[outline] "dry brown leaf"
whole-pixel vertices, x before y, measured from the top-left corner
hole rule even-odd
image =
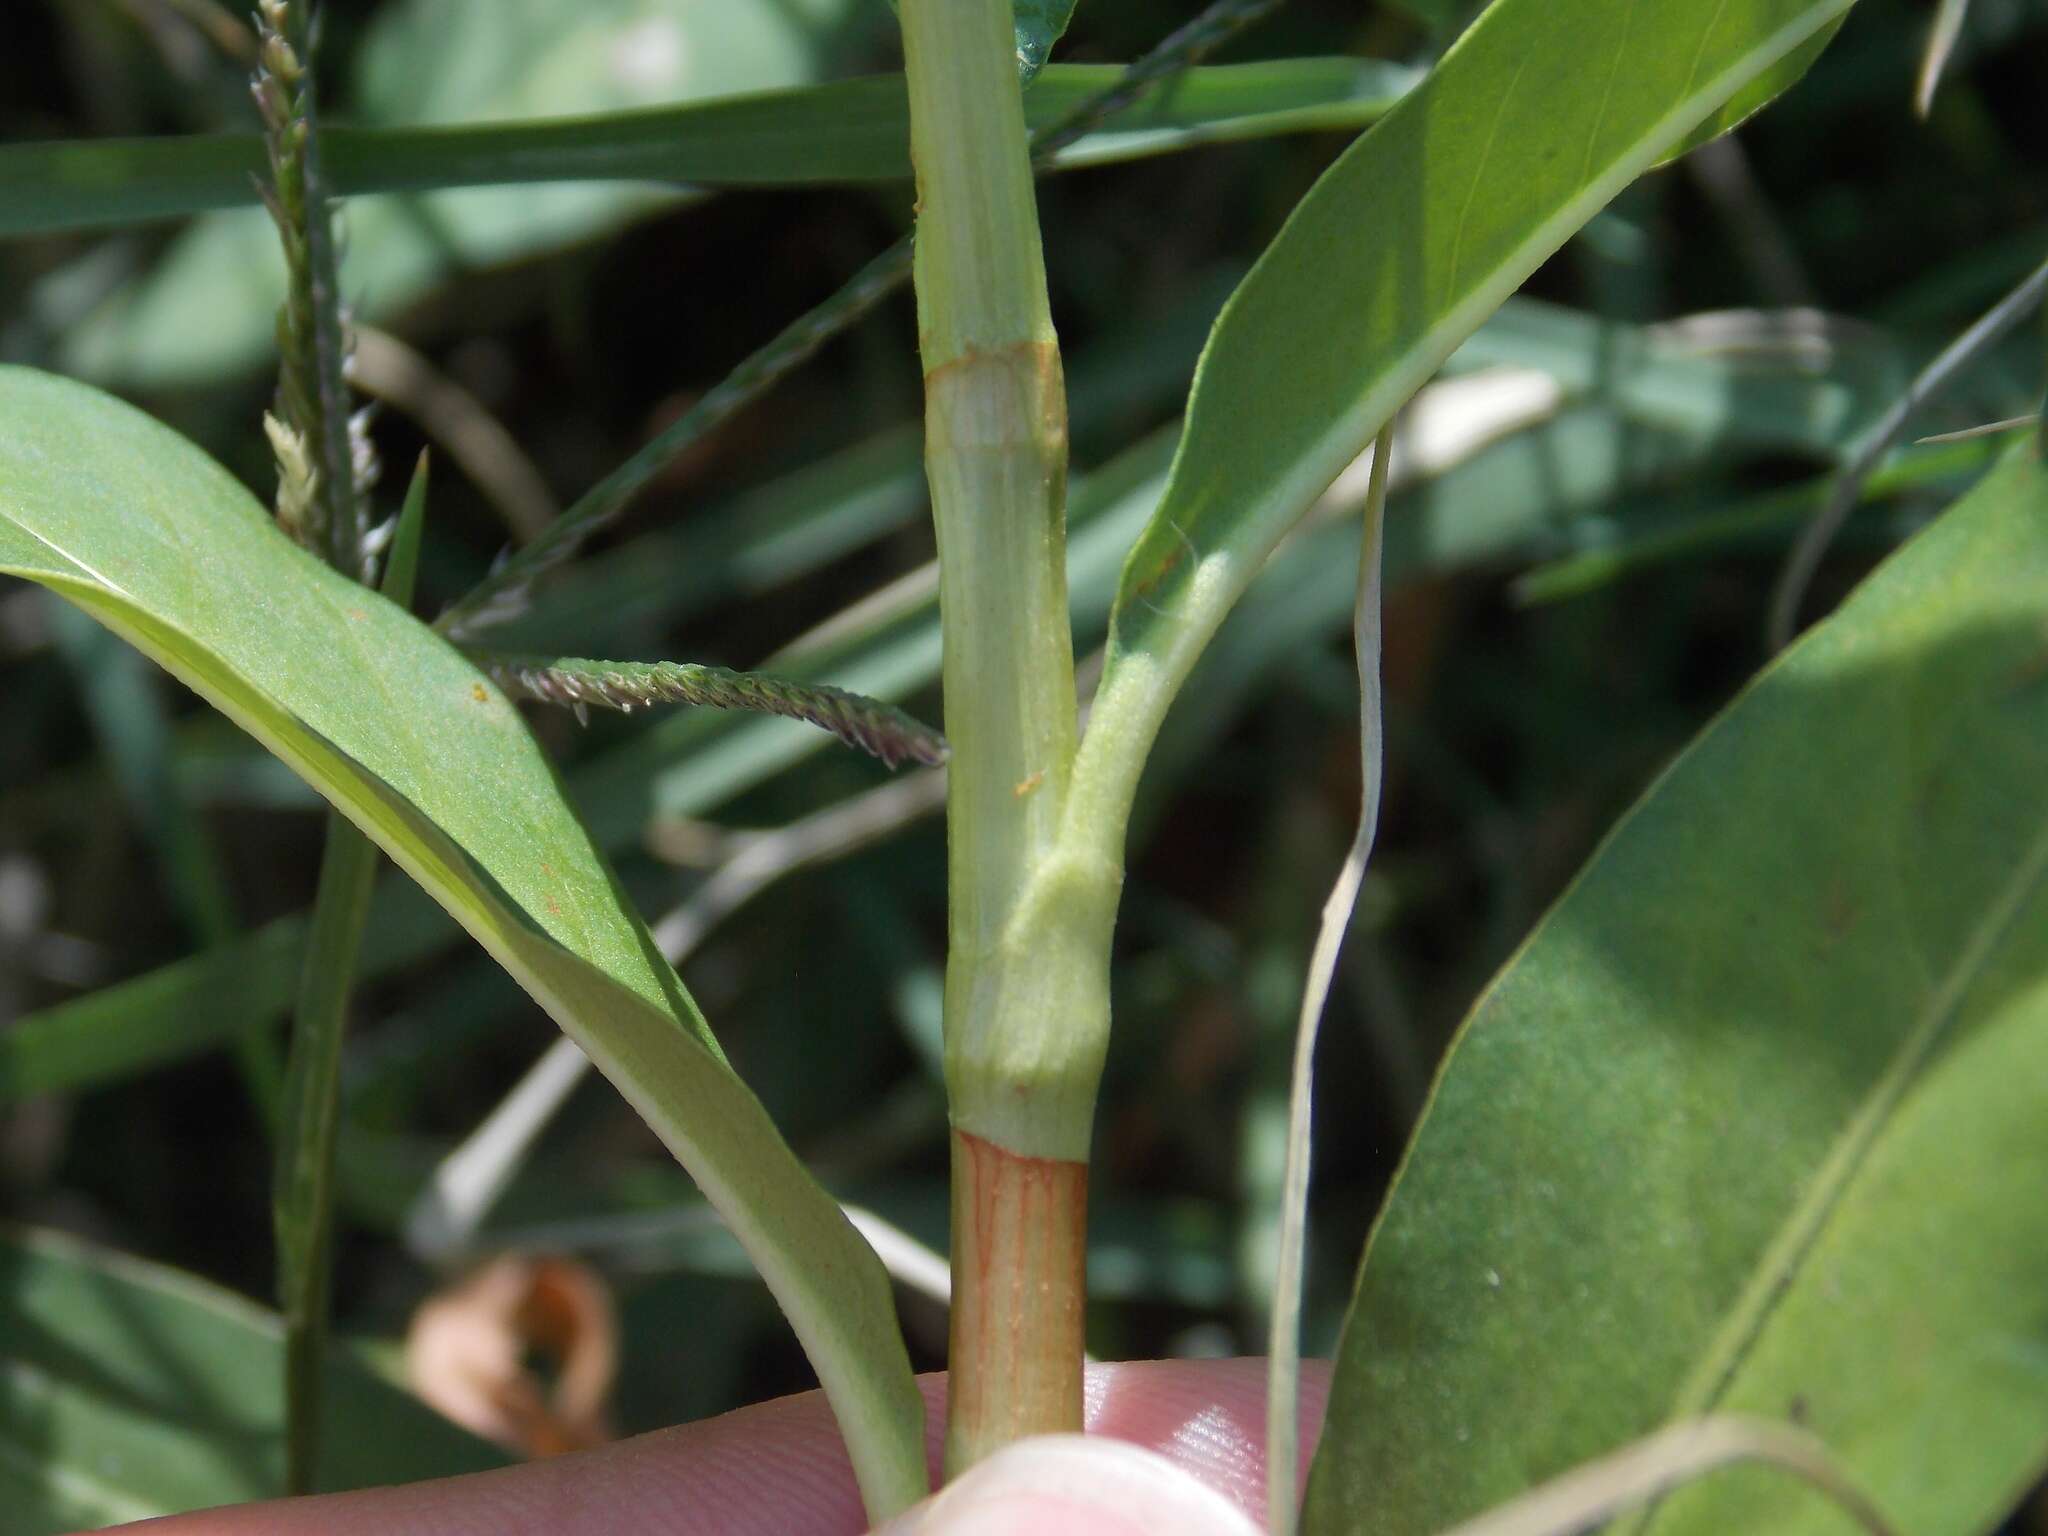
[[[451,1420],[524,1456],[542,1457],[601,1444],[613,1438],[607,1409],[618,1360],[617,1321],[607,1285],[592,1269],[570,1259],[504,1254],[428,1298],[415,1312],[406,1341],[407,1375],[416,1394]],[[552,1386],[529,1366],[535,1358],[549,1363]]]

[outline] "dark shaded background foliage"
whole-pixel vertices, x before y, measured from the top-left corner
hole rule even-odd
[[[1786,525],[1543,608],[1518,603],[1512,581],[1533,559],[1606,529],[1707,515],[1747,494],[1815,476],[1822,462],[1753,452],[1713,457],[1661,487],[1540,531],[1515,558],[1432,572],[1402,588],[1389,615],[1390,779],[1380,852],[1324,1035],[1310,1335],[1327,1348],[1358,1247],[1446,1039],[1476,992],[1633,794],[1759,663],[1764,604]],[[1123,908],[1113,1051],[1099,1120],[1095,1240],[1105,1267],[1090,1342],[1107,1356],[1258,1348],[1260,1233],[1293,1011],[1314,917],[1355,806],[1356,741],[1344,611],[1333,606],[1252,688],[1181,707],[1211,735],[1150,783]],[[558,255],[465,274],[387,322],[500,414],[560,497],[572,497],[903,227],[909,195],[905,189],[730,194],[644,219]],[[1960,59],[1926,124],[1907,105],[1928,5],[1865,0],[1809,79],[1740,137],[1817,306],[1874,325],[1908,357],[1928,354],[2037,260],[2048,239],[2048,105],[2040,86],[2048,8],[2028,0],[1977,0]],[[928,822],[869,852],[779,886],[725,928],[684,970],[717,1030],[798,1147],[838,1186],[943,1244],[943,1112],[931,1050],[943,932],[943,832]],[[179,879],[118,781],[39,593],[0,587],[0,1021],[168,962],[200,944]],[[1074,421],[1077,470],[1097,465],[1171,418],[1209,311],[1342,141],[1327,134],[1221,148],[1052,179],[1042,195],[1054,304],[1073,373],[1093,363],[1176,381]],[[0,1108],[0,1217],[74,1228],[264,1296],[272,1284],[266,1139],[225,1051],[89,1090]],[[478,954],[457,947],[364,987],[349,1062],[350,1130],[360,1168],[344,1218],[337,1299],[346,1330],[393,1332],[433,1278],[397,1243],[393,1220],[411,1183],[500,1096],[551,1036],[547,1020]],[[156,0],[13,0],[0,59],[0,132],[13,139],[194,131],[252,121],[232,67],[164,49]],[[712,1244],[607,1250],[628,1333],[621,1421],[645,1428],[805,1384],[806,1370],[764,1295]],[[917,415],[919,384],[907,295],[667,474],[610,544],[701,518],[741,493]],[[1621,322],[1786,301],[1746,258],[1736,225],[1684,168],[1651,176],[1537,276],[1533,295]],[[171,757],[238,928],[310,901],[322,818],[191,700],[152,678],[176,721]],[[687,1195],[679,1174],[608,1090],[583,1088],[505,1207],[505,1223],[656,1209]],[[918,520],[813,576],[647,629],[645,654],[744,665],[931,553]],[[168,230],[0,245],[0,355],[47,364],[58,346],[49,294],[99,260],[141,268]],[[1235,57],[1344,53],[1426,59],[1453,4],[1299,0],[1241,41]],[[143,398],[268,494],[269,468],[255,422],[271,384],[260,368]],[[463,477],[444,464],[435,484],[422,585],[428,611],[484,569],[503,527]],[[771,826],[874,781],[879,770],[838,753],[815,757],[719,810],[721,825]],[[1184,5],[1085,5],[1058,58],[1127,59],[1185,17]],[[1876,512],[1823,577],[1829,600],[1936,500]],[[890,68],[892,28],[879,0],[827,48],[827,74]],[[346,62],[377,4],[328,4],[329,111],[347,116]],[[571,763],[645,728],[640,720],[537,724]],[[674,904],[694,877],[633,855],[627,869],[652,911]],[[387,465],[408,466],[423,439],[390,411],[376,429]],[[2005,413],[1996,379],[1961,397],[1943,427]],[[944,1330],[917,1312],[912,1344],[934,1366]]]

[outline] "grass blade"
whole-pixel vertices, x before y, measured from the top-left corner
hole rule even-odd
[[[1838,478],[1829,500],[1801,533],[1785,563],[1771,597],[1767,641],[1772,652],[1782,649],[1793,637],[1804,596],[1828,548],[1860,497],[1863,484],[1892,445],[1903,435],[1914,414],[2039,306],[2048,288],[2048,260],[2044,262],[1930,362],[1863,441]]]
[[[1935,94],[1966,19],[1969,0],[1939,0],[1939,7],[1932,23],[1915,86],[1914,105],[1916,113],[1923,119],[1930,114]]]
[[[366,922],[377,864],[377,849],[339,813],[330,813],[292,1036],[273,1198],[280,1306],[285,1326],[286,1493],[313,1492],[321,1429],[322,1367],[327,1347],[334,1195],[334,1152],[339,1116],[341,1047],[361,935]]]
[[[1445,1531],[1440,1536],[1573,1536],[1596,1528],[1679,1487],[1726,1466],[1749,1462],[1782,1468],[1822,1493],[1869,1536],[1895,1536],[1892,1528],[1871,1501],[1836,1464],[1816,1437],[1784,1426],[1719,1415],[1671,1427],[1543,1485],[1501,1507]]]
[[[335,126],[322,129],[326,177],[335,196],[479,186],[605,181],[705,188],[878,183],[908,179],[908,120],[901,76],[882,76],[673,106],[533,121],[400,128]],[[117,228],[253,203],[265,159],[258,134],[35,142],[0,145],[0,238]],[[1215,67],[1193,72],[1169,98],[1125,107],[1056,157],[1051,165],[1094,165],[1266,134],[1364,127],[1384,113],[1416,77],[1413,71],[1376,61],[1308,59]],[[1118,65],[1050,66],[1027,95],[1027,117],[1038,126],[1061,120],[1122,78]]]
[[[1375,841],[1379,817],[1384,757],[1384,729],[1381,690],[1382,555],[1384,515],[1393,433],[1390,425],[1377,437],[1364,513],[1353,633],[1360,692],[1361,802],[1355,836],[1322,912],[1296,1028],[1278,1256],[1269,1339],[1267,1468],[1270,1530],[1274,1536],[1294,1536],[1297,1512],[1295,1469],[1298,1464],[1300,1327],[1308,1195],[1315,1044],[1339,955]]]

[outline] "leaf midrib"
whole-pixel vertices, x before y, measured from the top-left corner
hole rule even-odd
[[[1673,1420],[1715,1411],[1729,1392],[1777,1308],[1797,1283],[1805,1262],[1866,1164],[1888,1122],[1931,1060],[1937,1047],[1959,1015],[1972,989],[2029,902],[2048,881],[2048,818],[2043,818],[2032,845],[1972,929],[1953,966],[1924,1007],[1921,1018],[1895,1051],[1891,1064],[1873,1086],[1862,1109],[1846,1125],[1805,1192],[1781,1224],[1751,1280],[1673,1402]],[[1645,1530],[1653,1515],[1646,1515],[1631,1528]]]

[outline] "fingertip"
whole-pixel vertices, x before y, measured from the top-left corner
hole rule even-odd
[[[1240,1509],[1260,1518],[1267,1507],[1266,1422],[1267,1361],[1245,1356],[1237,1359],[1135,1362],[1092,1366],[1087,1377],[1089,1433],[1136,1443],[1155,1449],[1231,1499]],[[1309,1459],[1319,1435],[1329,1381],[1328,1362],[1303,1359],[1299,1379],[1300,1426],[1297,1488],[1305,1481]]]
[[[1014,1445],[980,1463],[927,1503],[878,1529],[874,1536],[1043,1536],[1051,1530],[1062,1536],[1257,1536],[1256,1528],[1231,1500],[1156,1453],[1125,1442],[1073,1435],[1044,1437]]]

